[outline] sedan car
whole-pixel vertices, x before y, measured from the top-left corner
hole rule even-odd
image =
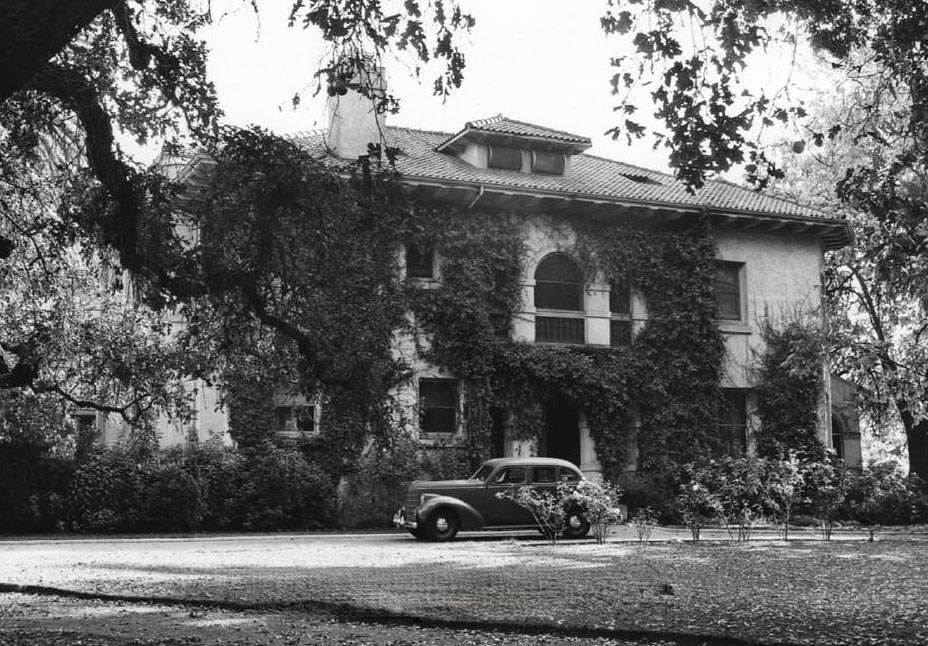
[[[530,486],[539,490],[555,490],[559,483],[578,483],[584,476],[574,464],[561,459],[535,457],[531,458],[500,458],[488,460],[469,479],[437,481],[414,481],[408,487],[403,506],[394,516],[394,525],[408,530],[418,539],[438,541],[452,540],[459,530],[502,529],[524,529],[537,527],[530,512],[513,501],[498,497],[498,493],[510,491],[515,488]],[[581,538],[589,532],[590,526],[579,509],[568,509],[564,533],[566,538]]]

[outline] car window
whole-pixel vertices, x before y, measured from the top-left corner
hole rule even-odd
[[[489,476],[493,469],[493,467],[489,465],[482,465],[478,470],[470,479],[475,480],[485,481]]]
[[[579,482],[580,476],[576,472],[571,469],[564,467],[560,467],[560,482],[574,483]]]
[[[545,466],[537,466],[532,468],[533,474],[533,482],[541,484],[548,483],[553,483],[557,482],[557,467]]]
[[[506,469],[505,469],[495,477],[495,482],[503,484],[520,484],[525,483],[526,478],[525,467],[511,467]]]

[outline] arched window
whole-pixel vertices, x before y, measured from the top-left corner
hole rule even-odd
[[[583,275],[578,265],[569,256],[559,253],[554,253],[545,257],[536,268],[534,293],[536,312],[535,341],[543,343],[560,343],[581,344],[585,343],[585,326],[583,297],[584,293]],[[547,314],[545,310],[555,310]]]
[[[564,254],[556,253],[546,256],[539,264],[535,273],[535,307],[539,309],[553,309],[579,311],[583,311],[583,279],[581,270],[572,259]]]

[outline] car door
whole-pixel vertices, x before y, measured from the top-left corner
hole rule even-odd
[[[487,494],[486,501],[487,506],[486,517],[489,525],[509,526],[516,525],[533,525],[534,521],[531,512],[510,500],[497,498],[497,494],[504,492],[514,493],[519,488],[528,484],[528,468],[524,466],[510,465],[501,468],[491,476],[486,485]]]

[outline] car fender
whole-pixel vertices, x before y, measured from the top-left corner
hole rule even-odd
[[[419,523],[425,523],[433,512],[439,508],[444,507],[453,509],[457,513],[463,529],[470,530],[482,529],[486,524],[484,517],[473,507],[469,504],[457,498],[450,496],[439,495],[427,499],[418,509],[418,513]]]

